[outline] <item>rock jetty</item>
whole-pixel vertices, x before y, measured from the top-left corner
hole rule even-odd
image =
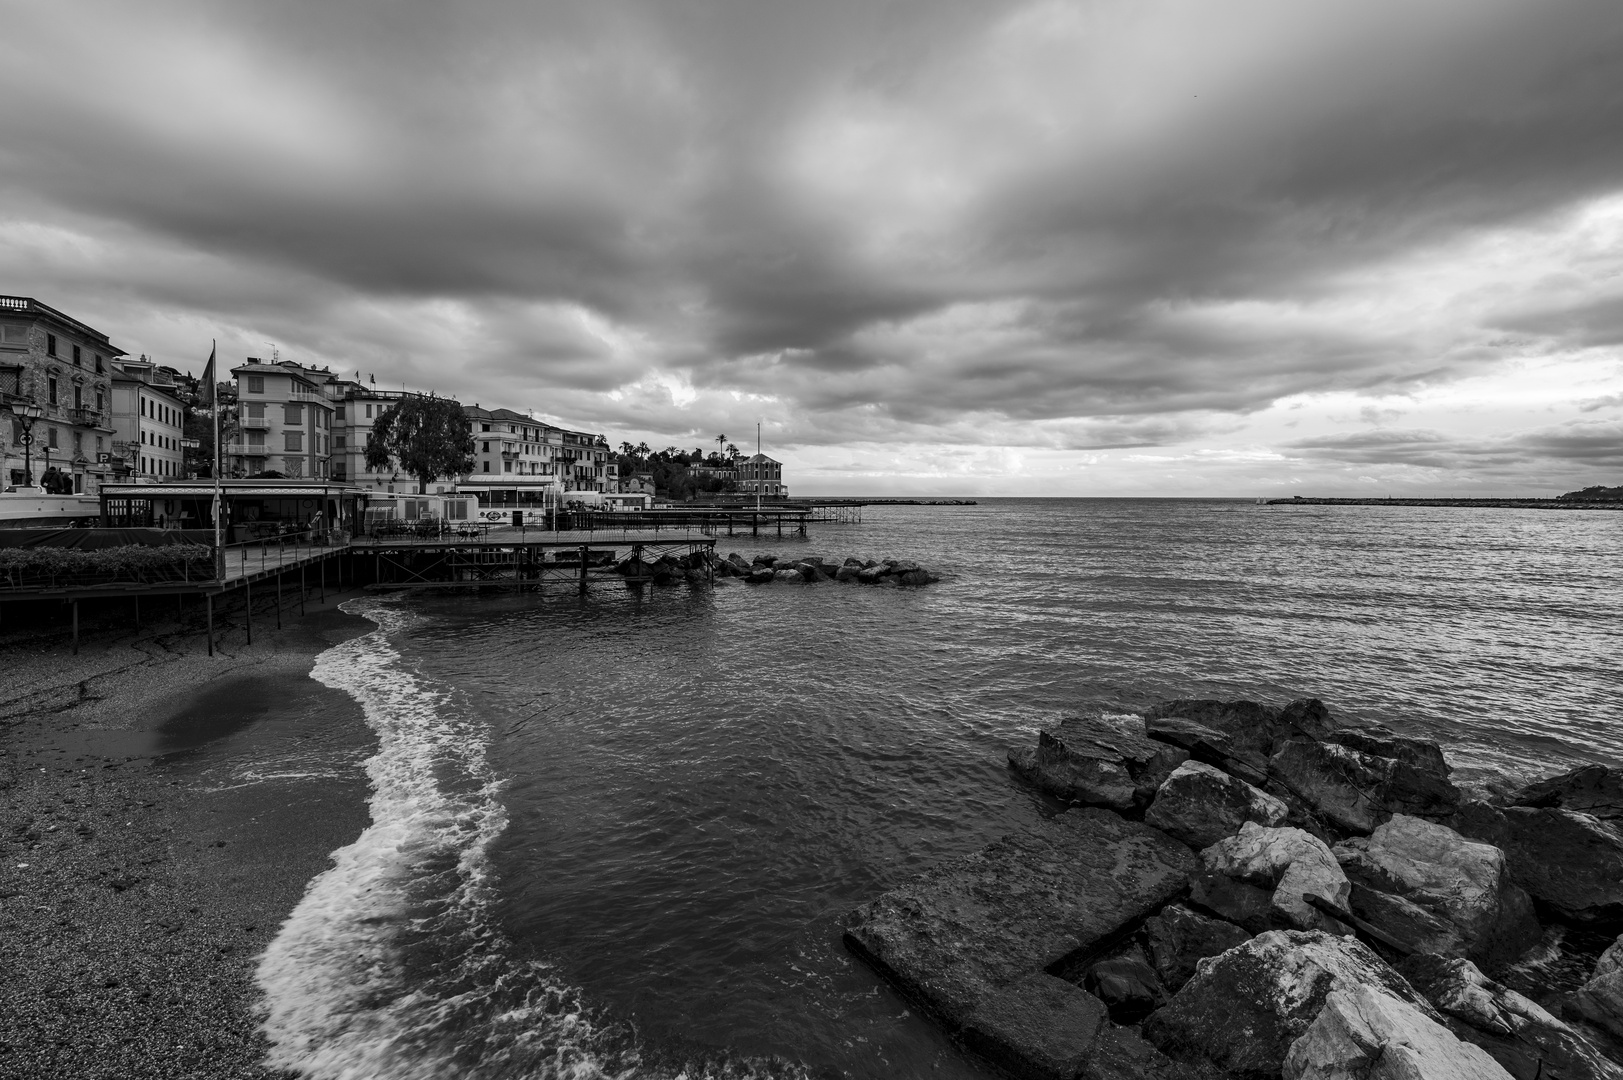
[[[829,581],[888,587],[919,586],[939,581],[939,577],[914,562],[903,560],[863,560],[849,557],[838,563],[819,556],[796,557],[759,555],[748,561],[736,552],[715,562],[717,576],[742,578],[747,584],[765,584],[774,582],[810,583]]]
[[[1163,701],[1139,715],[1071,716],[1007,755],[1012,770],[1051,799],[1056,812],[1034,826],[928,871],[849,914],[845,944],[968,1047],[1013,1076],[1035,1080],[1355,1080],[1623,1080],[1623,935],[1623,874],[1623,771],[1590,765],[1487,802],[1458,789],[1439,745],[1379,726],[1342,723],[1320,700],[1304,699],[1283,706],[1200,700]]]

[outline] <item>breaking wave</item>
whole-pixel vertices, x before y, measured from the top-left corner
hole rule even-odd
[[[498,794],[502,784],[486,764],[491,731],[453,688],[436,684],[410,668],[389,638],[407,630],[415,620],[393,602],[371,598],[346,602],[342,609],[374,621],[379,629],[331,648],[318,658],[311,677],[356,697],[380,743],[365,765],[372,784],[371,823],[354,843],[333,853],[334,866],[316,877],[258,963],[263,1028],[271,1046],[266,1064],[324,1080],[467,1078],[512,1078],[749,1075],[760,1069],[742,1061],[661,1063],[639,1049],[634,1032],[597,1014],[544,962],[516,959],[491,915],[497,892],[488,851],[507,823]]]

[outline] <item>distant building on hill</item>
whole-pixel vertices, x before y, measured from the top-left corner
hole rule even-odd
[[[737,482],[739,491],[753,496],[758,493],[764,497],[787,497],[788,491],[782,481],[782,463],[761,453],[737,460]]]

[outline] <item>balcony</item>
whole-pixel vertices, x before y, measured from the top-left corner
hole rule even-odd
[[[270,430],[270,420],[265,417],[243,417],[238,420],[238,426],[244,430]]]
[[[74,425],[90,427],[100,427],[102,422],[102,415],[98,410],[87,408],[71,408],[67,410],[67,419]]]
[[[255,444],[239,442],[224,443],[223,451],[228,455],[262,457],[267,456],[270,452],[269,447],[264,444]]]
[[[327,399],[320,392],[296,387],[289,392],[287,400],[291,402],[326,403]]]

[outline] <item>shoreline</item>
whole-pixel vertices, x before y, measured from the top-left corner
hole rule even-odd
[[[357,701],[308,677],[316,656],[339,642],[369,632],[373,624],[336,608],[353,591],[284,611],[281,631],[257,612],[255,644],[246,648],[239,616],[220,636],[213,659],[191,612],[120,632],[117,620],[83,640],[78,657],[65,654],[54,625],[0,635],[0,659],[9,669],[0,709],[0,946],[8,958],[8,1009],[0,1013],[0,1077],[261,1077],[289,1075],[265,1068],[255,980],[256,961],[335,850],[353,841],[370,821],[368,780],[360,764],[378,745]]]

